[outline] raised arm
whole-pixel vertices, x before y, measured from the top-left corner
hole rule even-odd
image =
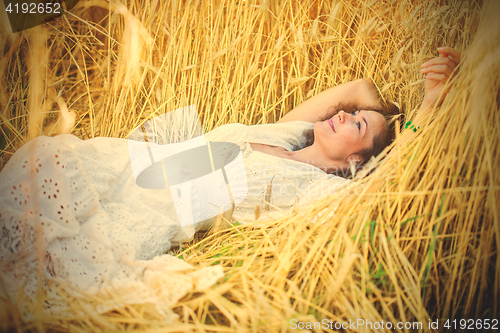
[[[441,47],[437,49],[440,55],[440,56],[432,59],[423,64],[421,72],[426,75],[425,86],[425,95],[421,105],[416,115],[413,120],[413,123],[420,124],[424,121],[426,116],[430,113],[435,104],[439,104],[442,101],[437,99],[444,97],[443,90],[446,84],[453,72],[460,62],[461,56],[460,52],[450,47]]]
[[[440,98],[444,97],[443,89],[452,75],[455,68],[459,65],[461,58],[461,54],[457,50],[447,47],[437,48],[440,56],[432,59],[422,65],[422,73],[426,75],[425,88],[425,94],[421,105],[415,117],[413,117],[412,122],[415,126],[423,124],[433,107],[441,102]],[[360,197],[355,194],[358,191],[354,190],[340,199],[339,205],[352,205]],[[415,136],[419,132],[415,133],[410,128],[401,133],[400,141],[399,142],[400,146],[404,146],[406,142]],[[377,191],[384,179],[380,176],[377,181],[369,183],[370,188],[364,188],[364,191]],[[392,150],[388,154],[396,154],[398,150]]]
[[[370,79],[360,79],[345,83],[326,90],[318,94],[298,105],[278,121],[278,123],[297,120],[311,122],[322,121],[334,115],[334,113],[340,106],[349,105],[355,105],[357,109],[376,110],[381,110],[382,108],[376,89],[373,83]]]

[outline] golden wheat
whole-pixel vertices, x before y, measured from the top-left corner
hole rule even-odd
[[[452,46],[463,52],[464,59],[440,108],[435,109],[417,133],[404,129],[391,147],[391,154],[383,154],[374,161],[376,168],[369,176],[357,178],[356,184],[361,193],[331,215],[331,204],[339,195],[324,198],[284,219],[258,225],[235,226],[206,235],[172,252],[195,266],[223,264],[227,278],[204,293],[187,295],[174,309],[180,318],[175,324],[168,324],[150,307],[125,304],[123,309],[99,315],[94,305],[118,299],[120,295],[74,297],[60,292],[73,305],[67,314],[40,315],[26,322],[16,310],[4,311],[4,326],[20,330],[93,331],[142,330],[168,332],[282,332],[290,330],[291,319],[304,322],[364,320],[374,322],[422,322],[422,331],[430,331],[429,320],[498,318],[500,300],[499,213],[500,115],[499,111],[500,71],[499,4],[494,1],[369,1],[185,1],[81,1],[75,9],[51,23],[18,34],[4,33],[0,38],[3,56],[0,62],[1,147],[3,164],[26,141],[43,133],[50,135],[70,132],[85,140],[98,136],[127,137],[132,130],[154,116],[195,103],[205,131],[229,122],[252,124],[274,122],[300,102],[329,87],[361,77],[373,79],[384,101],[398,105],[410,120],[423,96],[423,78],[419,70],[422,63],[435,56],[437,46]]]

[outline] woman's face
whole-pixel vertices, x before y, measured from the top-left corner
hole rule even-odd
[[[373,146],[374,137],[384,130],[386,123],[385,117],[375,111],[368,111],[363,110],[350,113],[341,111],[333,117],[322,122],[318,122],[314,124],[314,143],[322,154],[337,167],[345,168],[349,167],[349,161],[360,162],[365,158],[360,153]]]

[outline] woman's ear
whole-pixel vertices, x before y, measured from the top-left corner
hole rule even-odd
[[[356,172],[362,161],[362,159],[361,155],[357,154],[353,154],[348,157],[348,159],[350,172],[352,177],[354,177]]]
[[[359,164],[363,161],[363,157],[359,154],[355,154],[357,153],[353,154],[350,154],[352,155],[348,156],[347,160],[349,164],[356,163],[354,164]]]

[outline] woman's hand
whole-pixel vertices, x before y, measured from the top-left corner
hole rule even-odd
[[[422,65],[422,73],[426,74],[425,89],[425,94],[421,109],[423,109],[433,105],[441,93],[446,83],[449,79],[453,71],[459,65],[461,54],[457,50],[447,47],[441,47],[437,49],[441,56],[431,59]]]
[[[290,121],[300,121],[313,122],[322,121],[333,116],[335,110],[342,105],[354,106],[368,110],[381,110],[383,107],[378,97],[377,89],[370,79],[358,79],[358,80],[347,82],[326,90],[303,102],[288,113],[278,121],[280,123]]]

